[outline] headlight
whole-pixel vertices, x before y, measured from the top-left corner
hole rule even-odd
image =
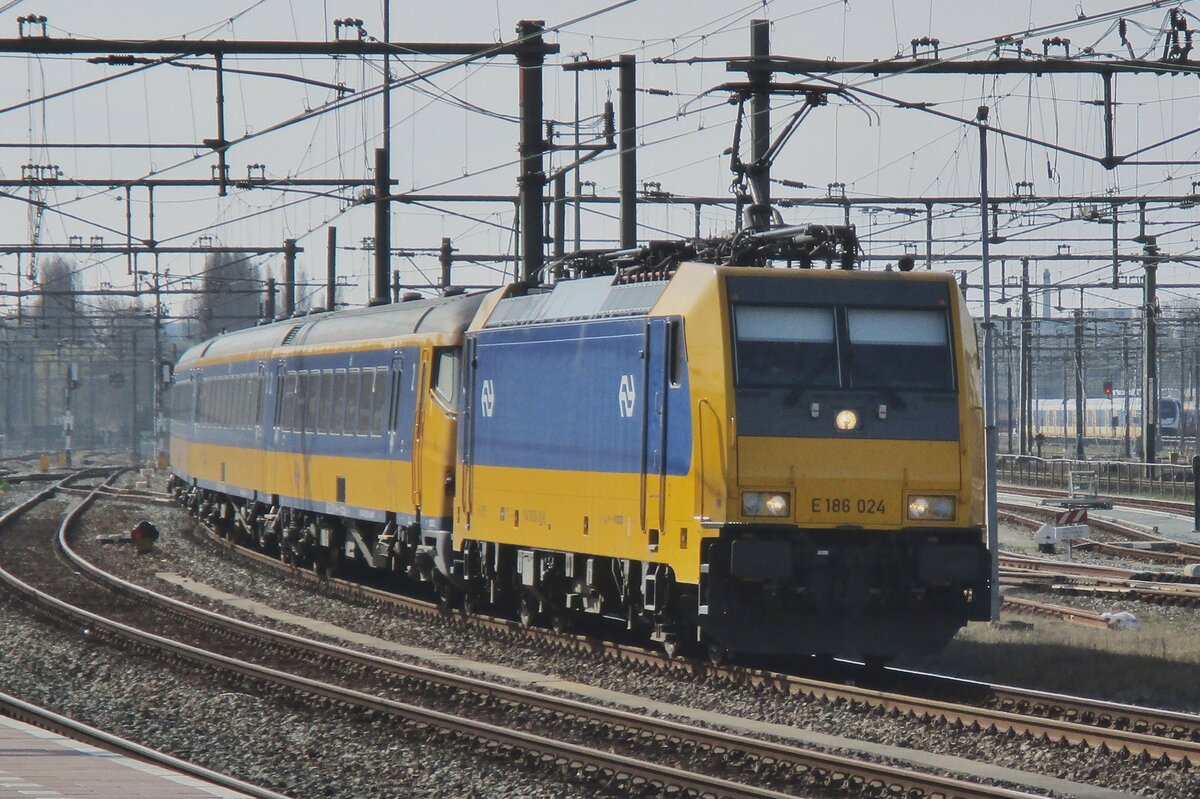
[[[858,417],[856,412],[852,410],[847,409],[837,412],[835,419],[835,425],[840,430],[847,431],[856,429],[858,426]]]
[[[909,497],[907,515],[910,520],[953,520],[956,512],[956,498],[952,496],[937,496],[913,495]]]
[[[781,492],[769,492],[747,491],[742,493],[742,512],[745,516],[768,517],[790,517],[790,494]]]

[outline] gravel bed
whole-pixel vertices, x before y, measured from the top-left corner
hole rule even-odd
[[[64,631],[28,614],[28,606],[0,596],[0,638],[6,643],[0,658],[0,688],[25,700],[193,762],[296,797],[477,797],[607,795],[598,786],[563,783],[555,773],[529,772],[525,766],[497,756],[478,756],[470,744],[448,743],[431,732],[403,728],[393,720],[347,710],[316,707],[310,702],[291,702],[259,694],[255,687],[235,682],[215,685],[213,676],[185,666],[168,666],[160,661],[98,643],[87,630]],[[12,496],[6,492],[0,501],[12,505]]]
[[[275,607],[397,642],[550,675],[561,675],[597,686],[679,704],[865,740],[966,757],[980,761],[1090,783],[1149,796],[1171,797],[1200,795],[1200,782],[1190,769],[1011,737],[971,732],[907,718],[893,718],[881,712],[764,694],[748,688],[693,682],[682,676],[632,668],[627,664],[583,657],[532,645],[488,638],[458,627],[388,609],[334,599],[240,563],[214,557],[210,547],[195,542],[180,531],[194,523],[177,508],[166,506],[141,507],[128,500],[108,502],[89,519],[98,529],[107,524],[126,527],[146,517],[164,533],[154,554],[139,558],[113,547],[93,554],[107,567],[117,567],[156,589],[202,605],[199,597],[171,587],[153,575],[159,571],[173,571],[231,593],[255,599]],[[264,623],[260,617],[246,615],[252,621]]]

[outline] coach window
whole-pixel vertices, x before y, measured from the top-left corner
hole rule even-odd
[[[232,426],[238,429],[245,429],[248,413],[246,409],[248,393],[247,377],[242,374],[233,379],[236,390],[236,394],[235,413]]]
[[[250,430],[253,426],[253,405],[252,376],[248,374],[241,377],[242,389],[242,399],[240,425],[245,430]]]
[[[346,415],[346,407],[347,391],[346,384],[347,374],[345,369],[339,369],[334,372],[331,393],[330,422],[330,432],[340,436],[344,431]]]
[[[372,414],[373,410],[375,370],[370,368],[362,370],[359,378],[360,386],[358,398],[358,412],[357,435],[366,436],[372,434]]]
[[[371,435],[380,437],[384,435],[387,424],[387,411],[389,394],[388,375],[388,369],[384,367],[375,368],[375,378],[373,392]]]
[[[305,407],[304,427],[305,433],[315,433],[320,431],[320,403],[322,376],[319,370],[308,371],[308,376]]]
[[[287,431],[291,429],[291,418],[294,412],[295,403],[294,399],[295,395],[296,377],[295,372],[288,372],[281,378],[277,379],[277,392],[275,416],[275,426],[282,430]]]
[[[293,421],[293,431],[299,433],[306,432],[309,426],[309,372],[300,370],[297,383],[295,415]]]
[[[319,414],[320,414],[317,428],[318,432],[326,433],[330,432],[332,412],[332,396],[334,380],[333,370],[322,370],[321,375],[320,394],[318,402]]]
[[[228,401],[226,425],[232,429],[240,427],[241,421],[240,417],[241,401],[241,376],[230,376],[227,378],[228,386]]]
[[[227,395],[226,426],[232,429],[240,426],[240,376],[230,376],[226,378],[227,384]]]
[[[234,376],[228,376],[225,380],[226,387],[225,406],[225,417],[224,421],[227,428],[232,428],[236,426],[237,416],[237,398],[238,378]]]
[[[361,379],[361,370],[356,368],[347,371],[346,378],[346,393],[344,402],[345,408],[344,431],[345,435],[355,435],[357,431],[357,419],[359,407],[359,398]]]
[[[252,411],[252,418],[251,427],[257,427],[262,419],[265,382],[263,374],[261,372],[254,377],[252,383],[253,402]]]
[[[450,412],[458,412],[458,383],[460,350],[456,349],[446,348],[437,351],[433,381],[435,395]]]
[[[224,427],[227,414],[226,410],[227,382],[224,376],[217,378],[214,382],[214,389],[215,401],[213,405],[213,421],[215,426],[222,428]]]
[[[305,392],[303,419],[303,430],[307,433],[316,432],[319,418],[319,413],[320,371],[308,371]]]
[[[233,399],[230,427],[239,429],[243,427],[244,423],[245,387],[245,379],[243,375],[239,375],[231,378],[231,386],[233,390]]]
[[[247,430],[253,429],[254,425],[255,409],[255,376],[247,374],[243,379],[243,415],[242,420],[243,428]]]
[[[203,403],[203,398],[204,380],[197,375],[194,379],[192,402],[192,420],[195,425],[202,425]]]

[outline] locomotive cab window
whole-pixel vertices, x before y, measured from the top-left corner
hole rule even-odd
[[[434,363],[434,373],[432,383],[435,395],[442,405],[451,412],[458,412],[458,387],[460,351],[456,349],[446,348],[437,351]]]
[[[668,323],[669,349],[669,378],[671,387],[680,387],[682,383],[682,376],[684,357],[684,343],[681,320],[673,319]]]
[[[748,387],[795,387],[802,386],[835,387],[839,384],[837,349],[833,308],[819,308],[757,306],[745,305],[734,308],[736,374],[738,385]]]
[[[946,312],[939,310],[904,310],[848,308],[847,313],[847,327],[849,338],[848,359],[848,387],[863,388],[881,387],[949,391],[955,388]]]

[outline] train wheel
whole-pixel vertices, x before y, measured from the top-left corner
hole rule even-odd
[[[518,601],[518,620],[522,627],[529,628],[534,626],[537,615],[537,601],[532,595],[527,592],[522,592]]]
[[[570,630],[572,626],[570,613],[564,608],[555,608],[550,615],[550,628],[556,633],[561,635],[566,633]]]
[[[710,663],[717,666],[722,665],[728,661],[731,654],[728,649],[716,642],[709,640],[705,645],[707,656]]]
[[[483,602],[481,594],[477,589],[471,588],[463,595],[463,610],[465,615],[470,616],[479,616]]]
[[[877,677],[883,675],[890,660],[889,656],[869,655],[863,658],[864,669],[870,674]]]
[[[667,657],[673,659],[682,657],[685,649],[684,643],[674,636],[669,636],[661,642],[662,648]]]
[[[435,574],[434,577],[435,589],[439,608],[442,612],[447,614],[452,611],[455,603],[457,592],[452,584],[445,578]]]

